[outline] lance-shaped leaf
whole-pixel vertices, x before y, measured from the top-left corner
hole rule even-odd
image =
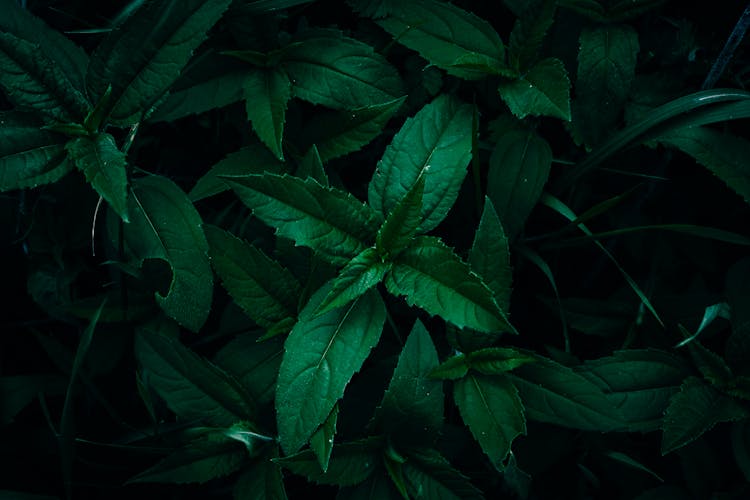
[[[535,357],[512,348],[489,347],[477,350],[466,354],[462,353],[452,356],[431,372],[431,377],[435,378],[456,380],[465,376],[470,368],[486,375],[495,375],[510,371],[524,364],[535,361]]]
[[[307,143],[316,145],[322,161],[325,162],[359,150],[380,134],[389,120],[394,115],[407,98],[403,97],[386,103],[373,105],[347,111],[317,112],[305,127],[305,139]]]
[[[82,120],[88,107],[86,99],[74,86],[61,69],[40,50],[37,45],[0,30],[0,86],[15,105],[31,108],[52,118],[64,122],[74,122]]]
[[[472,271],[478,274],[492,291],[495,299],[504,312],[508,312],[510,304],[512,273],[508,243],[504,230],[490,197],[486,197],[482,214],[468,258]]]
[[[403,471],[409,493],[415,498],[454,500],[480,500],[484,498],[480,491],[471,484],[468,478],[452,467],[450,463],[436,451],[432,449],[419,449],[417,450],[410,450],[408,459],[403,465]]]
[[[412,187],[420,175],[425,175],[425,185],[423,193],[420,232],[426,232],[436,227],[445,217],[457,198],[459,189],[466,174],[466,168],[471,158],[473,108],[447,95],[442,95],[423,108],[413,117],[407,120],[387,148],[369,185],[368,192],[368,203],[385,218]]]
[[[721,392],[697,377],[688,377],[683,383],[679,392],[673,396],[664,416],[661,451],[663,455],[675,450],[693,441],[721,422],[736,421],[747,418],[750,413],[740,402]]]
[[[288,500],[284,487],[283,477],[281,473],[281,467],[273,462],[271,459],[277,456],[278,452],[276,451],[271,454],[266,455],[255,461],[250,466],[245,468],[234,483],[233,492],[233,500]]]
[[[270,226],[275,227],[278,235],[294,240],[296,244],[310,247],[324,259],[334,264],[343,264],[372,244],[376,230],[375,219],[371,209],[346,192],[323,186],[311,178],[303,179],[286,175],[264,174],[225,179],[243,203],[253,210],[253,214]]]
[[[95,102],[104,94],[108,86],[112,85],[112,95],[110,120],[117,125],[130,125],[139,121],[147,115],[176,79],[194,51],[206,37],[206,33],[218,20],[230,4],[232,0],[188,0],[177,2],[170,0],[158,0],[145,3],[123,23],[115,28],[96,49],[91,58],[86,81],[89,94]]]
[[[135,354],[143,370],[144,377],[175,414],[186,419],[201,419],[212,425],[219,426],[228,426],[237,421],[251,418],[254,412],[253,403],[236,380],[205,359],[199,356],[176,340],[157,332],[151,324],[140,330],[136,336]]]
[[[302,293],[302,287],[293,275],[276,261],[270,258],[260,250],[228,232],[214,226],[205,226],[204,230],[210,247],[209,253],[213,267],[231,297],[249,317],[259,325],[266,328],[270,327],[282,320],[296,317],[298,300]]]
[[[315,455],[318,461],[321,470],[326,474],[333,448],[339,411],[339,406],[337,403],[331,411],[329,415],[326,419],[310,438],[310,448]]]
[[[385,274],[391,267],[390,263],[384,261],[378,251],[372,247],[368,247],[350,261],[346,265],[333,280],[330,291],[318,308],[317,315],[348,303],[362,295],[368,290],[377,285],[383,278]]]
[[[65,137],[41,128],[42,124],[34,114],[19,112],[0,112],[0,172],[0,191],[35,187],[56,181],[72,170],[73,166],[68,160],[65,151]]]
[[[548,142],[531,130],[512,130],[501,136],[491,156],[487,182],[487,196],[491,199],[508,237],[513,238],[520,232],[527,218],[538,201],[549,175],[552,159],[552,154]]]
[[[93,137],[85,136],[72,139],[65,145],[70,157],[79,170],[83,171],[87,180],[121,218],[125,222],[129,222],[127,197],[127,177],[126,168],[127,162],[126,155],[117,147],[114,137],[106,133],[99,133]]]
[[[562,62],[555,58],[548,58],[535,63],[530,69],[512,80],[500,83],[498,89],[501,96],[513,114],[522,119],[528,116],[548,116],[570,121],[571,117],[570,104],[570,83],[567,72]]]
[[[280,444],[286,453],[294,453],[305,444],[318,427],[325,421],[334,405],[343,395],[346,386],[351,378],[360,368],[380,337],[385,319],[385,307],[377,291],[371,290],[346,307],[337,309],[315,316],[315,312],[328,291],[328,287],[323,287],[315,293],[300,314],[299,319],[286,340],[283,360],[279,370],[276,397],[277,421]]]
[[[397,70],[382,56],[374,51],[372,47],[355,39],[343,36],[338,30],[313,30],[299,38],[283,50],[281,63],[292,81],[294,95],[306,101],[336,109],[350,110],[390,102],[405,95],[402,81]]]
[[[515,386],[505,376],[491,376],[475,373],[470,373],[454,383],[454,398],[463,420],[483,450],[497,468],[502,468],[503,463],[509,452],[513,440],[518,436],[526,433],[524,408]]]
[[[488,22],[450,3],[432,0],[413,0],[413,1],[394,3],[387,18],[375,21],[387,31],[400,43],[411,49],[416,51],[432,64],[444,69],[450,74],[467,79],[479,79],[489,74],[507,74],[509,70],[505,63],[505,48],[498,34]]]
[[[417,320],[403,348],[389,385],[381,403],[373,418],[373,424],[380,430],[388,435],[395,444],[428,445],[434,442],[442,427],[444,414],[444,398],[442,381],[431,378],[430,374],[438,365],[437,352],[428,332],[422,323]]]
[[[170,180],[161,176],[148,176],[133,181],[131,195],[128,199],[128,212],[130,216],[130,223],[123,226],[125,255],[134,263],[140,266],[145,259],[161,259],[168,263],[172,271],[172,279],[167,294],[154,293],[158,304],[168,315],[190,330],[198,331],[208,317],[212,300],[213,278],[208,256],[208,246],[202,227],[200,215],[182,190]],[[112,239],[117,242],[117,222],[110,219],[109,228]]]
[[[246,113],[257,135],[276,157],[283,161],[282,142],[286,111],[288,102],[291,98],[291,83],[286,73],[277,67],[270,69],[259,69],[248,73],[244,81],[243,86]]]
[[[376,247],[379,253],[385,256],[395,256],[412,242],[421,221],[422,202],[425,182],[425,171],[423,171],[406,194],[395,206],[383,223],[376,236]]]
[[[432,315],[437,315],[459,327],[468,327],[484,332],[495,332],[508,331],[516,333],[495,301],[490,290],[451,249],[436,238],[422,236],[394,259],[391,271],[386,275],[385,282],[387,289],[395,295],[404,295],[409,304],[418,306]]]
[[[300,161],[297,169],[295,175],[302,178],[310,177],[314,179],[322,185],[327,187],[330,185],[327,174],[318,150],[317,146],[313,144],[305,155]]]

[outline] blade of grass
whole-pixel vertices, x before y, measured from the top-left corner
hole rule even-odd
[[[750,238],[740,234],[711,227],[686,224],[655,224],[657,225],[635,226],[597,233],[592,233],[585,236],[573,238],[553,243],[546,244],[543,248],[559,248],[571,246],[586,242],[637,232],[654,230],[669,231],[692,235],[692,236],[744,246],[750,246]]]

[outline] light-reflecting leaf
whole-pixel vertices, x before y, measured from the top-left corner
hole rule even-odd
[[[385,274],[390,268],[390,263],[384,262],[376,248],[369,247],[349,261],[333,280],[330,291],[320,305],[316,314],[321,314],[337,307],[343,306],[362,295],[368,290],[377,285],[383,278]]]
[[[499,93],[514,115],[521,119],[530,116],[548,116],[562,119],[567,121],[571,121],[570,100],[570,83],[567,72],[562,62],[555,58],[547,58],[536,63],[528,70],[515,79],[501,82],[498,88]]]
[[[334,406],[329,415],[323,423],[312,435],[310,439],[310,448],[317,458],[319,466],[324,473],[327,472],[333,447],[337,421],[339,412],[338,404]]]
[[[246,113],[257,135],[276,157],[283,161],[282,142],[286,110],[288,102],[291,98],[291,83],[284,70],[277,69],[259,69],[248,73],[243,83],[243,88]]]

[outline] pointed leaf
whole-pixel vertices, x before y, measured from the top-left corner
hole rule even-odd
[[[537,359],[530,354],[524,353],[512,348],[488,347],[471,352],[466,355],[466,360],[469,367],[485,375],[495,375],[510,371],[527,363],[533,362]]]
[[[145,3],[121,24],[116,27],[96,49],[91,58],[86,81],[89,94],[95,102],[103,95],[108,86],[112,85],[112,99],[110,120],[117,125],[124,126],[136,123],[149,114],[175,80],[198,46],[206,37],[207,31],[218,21],[232,0],[188,0],[177,2],[170,0],[158,0]]]
[[[502,135],[491,155],[487,181],[487,195],[493,203],[508,237],[513,239],[521,231],[527,218],[538,201],[550,172],[552,157],[551,149],[546,141],[531,130],[514,130]]]
[[[377,53],[368,45],[352,38],[346,37],[337,31],[319,29],[297,39],[283,51],[282,66],[288,74],[292,82],[294,95],[306,101],[336,109],[350,110],[390,102],[405,95],[403,84],[397,71],[384,57]]]
[[[283,477],[281,473],[281,467],[274,463],[268,455],[246,467],[236,481],[233,488],[233,500],[288,500],[284,487]]]
[[[387,257],[396,255],[410,244],[413,239],[421,221],[422,202],[425,182],[425,176],[422,172],[414,184],[388,215],[376,236],[376,247],[379,253]]]
[[[508,59],[511,66],[520,71],[525,72],[535,63],[539,55],[545,35],[553,23],[556,10],[556,2],[552,0],[535,0],[528,2],[523,2],[523,11],[518,13],[518,17],[510,34],[508,45]]]
[[[444,407],[444,395],[441,381],[430,377],[431,372],[439,365],[437,352],[428,332],[422,323],[417,320],[403,348],[389,385],[381,404],[374,417],[375,424],[396,443],[402,444],[428,445],[434,442],[443,425]]]
[[[390,477],[382,471],[377,470],[362,482],[357,485],[350,487],[344,487],[339,489],[336,500],[400,500],[404,498],[395,487]]]
[[[442,95],[421,109],[414,117],[407,120],[386,150],[369,185],[368,192],[368,203],[385,218],[412,187],[420,175],[425,175],[420,232],[426,232],[436,227],[445,217],[457,198],[459,189],[466,174],[466,168],[471,157],[472,135],[472,107],[446,95]]]
[[[325,484],[343,486],[349,486],[357,484],[366,479],[373,471],[380,458],[380,440],[374,437],[362,440],[334,445],[327,472],[323,472],[313,451],[308,449],[292,455],[277,459],[275,462],[295,473],[304,476],[310,481],[320,484]]]
[[[409,458],[403,465],[404,474],[410,494],[416,498],[451,500],[480,500],[484,498],[479,490],[470,483],[468,478],[452,467],[449,462],[436,451],[429,449],[411,450]]]
[[[502,82],[498,88],[501,96],[510,109],[520,120],[528,116],[548,116],[569,121],[571,120],[570,104],[570,83],[567,72],[562,62],[555,58],[548,58],[535,63],[529,70],[513,80]]]
[[[276,157],[283,161],[282,142],[286,110],[288,102],[291,98],[291,83],[286,73],[279,69],[259,69],[248,73],[243,85],[246,113],[257,135]]]
[[[469,366],[467,356],[463,352],[450,357],[430,372],[430,377],[445,380],[456,380],[465,376],[469,370]]]
[[[503,227],[491,200],[486,196],[483,210],[479,225],[475,233],[473,243],[469,253],[468,262],[473,272],[479,275],[493,293],[494,298],[505,313],[509,312],[512,278],[512,271],[508,243]]]
[[[323,186],[328,187],[330,186],[327,174],[317,146],[313,144],[300,162],[295,175],[302,178],[311,177]]]
[[[383,261],[379,252],[374,247],[369,247],[353,258],[339,273],[333,281],[330,291],[320,305],[316,314],[320,314],[345,305],[359,297],[382,281],[385,274],[391,267],[389,263]]]
[[[125,222],[129,222],[128,208],[127,175],[126,168],[127,162],[126,155],[117,147],[114,137],[106,133],[100,133],[93,137],[80,137],[70,140],[66,145],[69,157],[79,170],[83,171],[87,180],[121,218]]]
[[[297,304],[302,292],[302,287],[293,275],[276,261],[271,259],[259,249],[215,226],[207,225],[204,229],[210,249],[209,254],[212,266],[221,280],[223,285],[233,299],[251,319],[261,326],[267,328],[287,318],[295,318],[297,313]]]
[[[375,21],[393,36],[398,42],[419,53],[432,64],[445,70],[450,74],[467,79],[479,79],[489,74],[502,74],[509,71],[505,63],[505,51],[503,43],[494,28],[486,21],[450,3],[431,0],[411,0],[407,2],[394,2],[387,18]]]
[[[317,459],[321,470],[325,473],[327,472],[333,447],[337,421],[339,410],[339,404],[335,405],[326,419],[310,438],[310,447]]]
[[[253,214],[270,226],[275,227],[277,234],[294,240],[296,244],[310,247],[324,259],[334,264],[343,264],[369,246],[374,238],[376,227],[372,211],[351,195],[343,191],[324,187],[311,178],[302,179],[285,175],[264,174],[225,179],[243,203],[253,210]]]
[[[280,442],[285,453],[293,453],[303,446],[318,427],[328,416],[335,403],[342,397],[346,386],[353,375],[359,370],[380,337],[385,319],[385,307],[376,290],[371,290],[346,307],[333,310],[321,315],[313,316],[328,291],[326,286],[315,293],[300,314],[298,322],[286,339],[284,356],[279,372],[276,396],[277,422]]]
[[[190,330],[198,331],[208,317],[212,300],[213,278],[207,253],[208,245],[204,235],[200,216],[183,191],[169,179],[154,175],[133,180],[132,193],[128,200],[128,212],[130,216],[130,223],[123,226],[124,248],[131,261],[139,266],[147,259],[160,259],[166,261],[172,269],[172,280],[167,294],[155,293],[157,303],[168,315]],[[109,224],[110,234],[117,248],[117,222],[110,219]]]
[[[68,160],[65,153],[65,137],[41,128],[42,124],[34,114],[17,112],[0,112],[0,192],[10,190],[36,187],[40,185],[55,182],[72,170],[73,166]]]
[[[476,274],[472,273],[467,265],[448,247],[439,240],[431,237],[420,237],[408,248],[401,252],[394,261],[392,270],[386,275],[385,284],[389,291],[395,295],[405,295],[408,303],[422,308],[430,314],[440,316],[445,320],[461,328],[468,327],[484,332],[515,331],[506,318],[493,298],[492,293]]]
[[[199,356],[176,340],[167,337],[155,331],[152,324],[140,329],[136,337],[135,354],[144,370],[145,378],[177,416],[187,419],[201,419],[215,426],[228,426],[237,421],[251,418],[254,411],[253,404],[236,379],[232,377],[207,360]]]
[[[470,373],[454,383],[454,399],[464,421],[483,450],[496,468],[501,469],[515,437],[526,434],[524,408],[515,386],[505,376],[491,376],[475,373]]]
[[[719,422],[736,421],[749,417],[750,412],[736,400],[722,393],[697,377],[688,377],[683,383],[679,392],[673,396],[664,416],[662,445],[661,450],[663,455],[675,450],[693,441],[712,428]]]

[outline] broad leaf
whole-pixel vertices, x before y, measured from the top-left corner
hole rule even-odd
[[[287,496],[284,488],[283,477],[281,473],[281,467],[273,462],[269,456],[265,456],[251,463],[249,467],[245,468],[234,484],[233,491],[233,500],[287,500]]]
[[[434,442],[442,427],[444,411],[444,395],[441,381],[431,378],[430,374],[438,365],[437,352],[428,332],[422,323],[417,320],[403,348],[389,385],[374,418],[375,425],[398,444],[428,445]]]
[[[333,30],[313,30],[284,49],[281,64],[288,74],[292,82],[294,95],[306,101],[336,109],[351,110],[390,102],[403,96],[405,92],[398,71],[370,46],[355,39],[343,36],[340,32]]]
[[[200,216],[185,194],[176,184],[164,177],[154,175],[133,180],[131,195],[128,199],[128,212],[130,216],[130,223],[123,226],[123,247],[131,262],[140,266],[145,259],[160,259],[166,261],[172,269],[172,280],[167,294],[154,293],[158,304],[168,315],[190,330],[198,331],[208,317],[212,299],[213,277],[208,258],[208,246],[203,230]],[[117,248],[117,221],[110,219],[109,226],[110,234]]]
[[[424,173],[419,176],[414,184],[388,215],[376,236],[376,247],[379,253],[386,259],[392,258],[409,245],[412,241],[421,221],[422,202],[425,182],[425,177]]]
[[[65,151],[65,137],[41,128],[42,124],[36,116],[30,113],[14,112],[0,112],[0,191],[36,187],[40,185],[55,182],[72,170],[73,166],[67,159]]]
[[[429,449],[411,450],[408,460],[403,464],[403,470],[409,493],[416,498],[451,500],[479,500],[484,498],[479,490],[474,487],[464,475],[451,466],[449,462],[436,451]]]
[[[507,314],[509,310],[511,293],[512,273],[508,243],[505,232],[492,202],[489,197],[485,197],[483,210],[479,225],[475,233],[473,243],[468,256],[468,262],[473,272],[479,275],[492,292],[495,299],[503,311]]]
[[[476,274],[472,273],[467,265],[448,247],[439,240],[431,237],[419,237],[411,246],[400,253],[394,261],[392,269],[386,276],[385,283],[389,291],[395,295],[405,295],[408,303],[420,307],[432,315],[439,315],[445,320],[461,328],[468,327],[484,332],[515,331],[493,298],[492,293]]]
[[[398,42],[419,53],[432,64],[446,70],[450,74],[467,79],[479,79],[489,74],[502,74],[510,72],[505,63],[505,48],[500,38],[492,26],[486,21],[450,3],[432,0],[411,0],[407,2],[394,3],[387,17],[376,22],[393,36]]]
[[[380,337],[385,319],[385,307],[376,290],[369,291],[346,307],[333,310],[318,316],[313,315],[329,290],[325,287],[315,293],[299,315],[299,319],[286,340],[284,356],[279,372],[276,396],[277,422],[280,444],[287,454],[295,452],[305,444],[316,429],[325,421],[334,405],[343,395],[346,386],[351,378],[359,369]]]
[[[576,86],[576,97],[573,108],[574,126],[587,146],[593,146],[600,143],[617,122],[634,77],[636,57],[639,50],[638,35],[631,27],[622,25],[607,25],[585,30],[581,33]]]
[[[470,373],[454,383],[454,399],[464,421],[471,431],[473,435],[496,468],[502,469],[503,463],[510,450],[511,444],[515,437],[526,433],[524,408],[515,386],[505,376],[491,376],[474,373]]]
[[[552,0],[532,0],[523,2],[522,11],[517,14],[519,18],[515,22],[508,41],[508,61],[513,68],[521,72],[528,70],[537,60],[545,36],[553,22],[556,11],[556,2]]]
[[[80,137],[72,139],[65,146],[71,160],[85,175],[87,180],[121,218],[125,222],[129,222],[128,207],[127,173],[126,168],[127,162],[126,155],[117,147],[114,137],[106,133],[99,133],[93,137]]]
[[[144,371],[144,378],[156,391],[176,415],[186,419],[201,419],[212,425],[219,426],[228,426],[237,421],[252,418],[254,411],[254,404],[235,379],[207,360],[199,356],[176,340],[168,338],[149,325],[141,329],[136,336],[135,354]]]
[[[735,421],[747,418],[750,414],[747,408],[732,398],[724,394],[697,377],[688,377],[683,383],[679,392],[673,396],[664,416],[662,445],[661,451],[663,455],[675,450],[695,440],[720,422]]]
[[[275,227],[277,234],[294,240],[296,244],[310,247],[322,258],[334,264],[343,264],[369,246],[373,240],[376,230],[374,214],[368,207],[346,192],[323,186],[311,178],[302,179],[285,175],[264,174],[225,179],[243,203],[253,210],[253,214],[270,226]]]
[[[527,71],[519,75],[516,79],[500,83],[498,89],[501,96],[514,115],[521,119],[530,116],[548,116],[562,119],[567,121],[571,121],[570,100],[570,83],[567,72],[562,62],[555,58],[547,58],[536,63]]]
[[[188,0],[177,2],[170,0],[156,0],[145,4],[112,31],[92,54],[86,80],[88,93],[95,102],[105,93],[108,86],[112,85],[112,95],[110,119],[113,123],[123,126],[136,123],[146,116],[164,95],[175,80],[196,49],[206,37],[207,31],[218,21],[232,0]]]
[[[268,328],[287,318],[295,318],[297,313],[297,304],[302,292],[302,287],[293,275],[279,263],[271,259],[259,249],[215,226],[205,226],[204,230],[210,247],[209,253],[212,266],[221,280],[223,285],[233,299],[251,319],[261,326]]]
[[[527,218],[538,201],[549,175],[552,159],[552,154],[548,142],[530,130],[513,130],[504,134],[497,143],[491,155],[487,181],[487,194],[494,206],[508,237],[512,239],[520,233]]]
[[[81,93],[66,76],[63,70],[33,43],[0,30],[0,86],[12,102],[19,106],[28,107],[53,119],[64,122],[73,122],[82,120],[88,108],[88,103]]]
[[[314,483],[344,486],[356,485],[366,479],[373,471],[379,459],[381,442],[376,438],[370,438],[363,440],[344,443],[334,445],[327,472],[323,472],[313,451],[308,449],[292,455],[275,460],[275,462],[295,473],[303,476]]]
[[[331,411],[329,415],[326,419],[310,438],[310,448],[316,457],[321,470],[325,473],[327,472],[334,443],[334,438],[336,431],[336,427],[339,411],[339,407],[337,403]]]
[[[422,199],[421,232],[426,232],[436,227],[445,217],[457,198],[459,189],[466,174],[466,168],[471,157],[472,134],[472,107],[445,94],[424,107],[413,117],[407,120],[386,149],[368,188],[368,203],[385,218],[412,187],[421,174],[425,176],[425,185]]]
[[[282,142],[286,110],[288,102],[291,98],[291,83],[285,71],[278,69],[259,69],[248,73],[243,85],[246,113],[257,135],[276,157],[283,161]]]
[[[350,261],[346,265],[333,280],[330,291],[320,305],[316,314],[320,314],[344,305],[359,297],[379,283],[390,268],[390,263],[384,262],[379,252],[374,247],[368,247]]]

